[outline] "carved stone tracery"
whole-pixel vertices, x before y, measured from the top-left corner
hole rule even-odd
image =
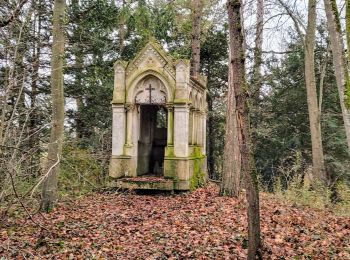
[[[141,80],[136,88],[135,93],[136,91],[135,98],[135,103],[140,104],[166,104],[167,100],[167,94],[166,89],[163,83],[157,78],[153,76],[149,76],[142,80]]]

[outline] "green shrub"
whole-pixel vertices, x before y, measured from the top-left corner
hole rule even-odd
[[[274,194],[279,198],[287,199],[288,201],[296,204],[305,206],[313,208],[323,209],[327,208],[333,211],[334,213],[342,215],[350,216],[350,187],[348,183],[344,182],[340,182],[336,185],[335,189],[331,189],[319,183],[315,183],[314,181],[309,183],[308,181],[302,183],[294,180],[288,184],[287,189],[283,190],[280,181],[278,177],[274,185]],[[336,200],[332,199],[332,195],[336,194]]]
[[[288,188],[284,192],[284,196],[290,201],[302,205],[317,208],[323,209],[328,207],[331,202],[330,197],[332,192],[327,188],[320,184],[315,184],[310,187],[298,184],[297,182],[291,182]]]
[[[338,214],[343,215],[350,216],[350,189],[349,185],[344,182],[340,182],[336,187],[337,199],[338,202],[335,204],[334,211]]]

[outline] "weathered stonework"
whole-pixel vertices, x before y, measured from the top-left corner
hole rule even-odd
[[[187,59],[174,61],[156,41],[150,41],[138,55],[131,62],[117,61],[114,66],[115,75],[112,105],[113,115],[112,138],[112,155],[110,163],[110,177],[120,179],[115,182],[121,187],[147,189],[168,189],[172,186],[176,190],[190,190],[202,185],[207,178],[206,163],[206,111],[207,107],[206,100],[206,81],[205,77],[194,78],[190,77],[190,63]],[[124,178],[145,176],[149,174],[155,174],[167,180],[160,185],[142,182],[138,187],[138,181]]]

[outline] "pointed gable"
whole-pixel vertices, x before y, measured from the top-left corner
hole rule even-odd
[[[127,68],[127,75],[131,75],[135,69],[159,68],[163,68],[167,70],[172,76],[175,76],[175,71],[173,61],[171,57],[167,55],[163,48],[157,43],[153,40],[152,40],[146,44],[146,45],[139,53],[129,64]]]

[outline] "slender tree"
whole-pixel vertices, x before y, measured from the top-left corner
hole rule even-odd
[[[222,179],[220,187],[220,195],[223,196],[238,197],[240,192],[241,164],[241,156],[239,146],[239,127],[237,123],[236,106],[235,91],[235,86],[240,83],[240,75],[236,73],[234,66],[229,66],[228,79],[228,90],[226,106],[226,125],[224,153],[223,170]],[[234,42],[230,39],[229,46],[229,54],[231,58],[236,51],[235,49]]]
[[[305,79],[306,85],[307,97],[309,120],[311,136],[312,152],[313,172],[313,176],[319,180],[324,182],[326,178],[325,171],[324,158],[321,131],[320,116],[321,118],[318,102],[316,82],[315,71],[315,60],[314,56],[315,46],[316,22],[316,0],[309,0],[308,7],[308,23],[304,42],[305,54]]]
[[[263,39],[264,17],[264,0],[258,0],[257,3],[256,29],[255,38],[254,56],[253,73],[253,100],[254,104],[258,105],[258,103],[262,82],[261,72],[262,60],[262,51]]]
[[[46,174],[44,184],[43,183],[41,209],[44,211],[48,211],[54,207],[57,200],[57,187],[60,161],[61,157],[64,132],[64,105],[63,72],[64,51],[65,43],[64,27],[65,7],[65,0],[55,0],[53,12],[53,42],[52,49],[51,72],[51,85],[52,107],[52,118],[50,142],[48,148],[48,153],[45,174]]]
[[[73,38],[74,44],[73,53],[75,57],[75,67],[76,71],[75,76],[75,83],[74,81],[75,88],[79,91],[75,98],[77,107],[76,116],[76,137],[78,142],[82,142],[85,137],[85,127],[83,118],[84,112],[83,91],[83,83],[82,72],[84,64],[84,56],[83,49],[80,38],[83,30],[82,27],[83,20],[80,15],[76,15],[76,20],[73,21],[76,25],[73,32]],[[79,14],[81,8],[80,4],[78,0],[72,0],[71,7],[73,13]]]
[[[350,24],[350,0],[346,0],[346,33],[348,52],[347,50],[348,63],[347,61],[348,69],[349,71],[350,63]],[[346,88],[346,94],[345,92],[346,97],[347,101],[346,99],[347,108],[350,108],[350,78],[348,75],[348,80]],[[350,148],[349,149],[350,151]]]
[[[42,19],[41,17],[43,12],[41,4],[41,0],[34,0],[33,3],[35,7],[35,11],[33,23],[33,37],[34,41],[32,47],[32,61],[31,76],[31,90],[29,95],[30,99],[30,108],[31,112],[29,122],[29,135],[30,133],[29,146],[33,152],[32,163],[35,164],[35,163],[39,164],[40,154],[40,150],[38,149],[40,141],[39,136],[36,132],[38,130],[39,122],[39,118],[38,114],[39,110],[37,102],[38,89],[39,79],[40,57],[42,43],[41,41]],[[33,167],[34,169],[32,171],[38,172],[38,167]]]
[[[191,75],[195,77],[199,76],[200,70],[200,59],[201,29],[202,4],[202,0],[193,0],[192,3],[193,4],[192,9],[192,40],[191,44],[192,44]]]
[[[257,136],[258,132],[257,130],[262,118],[262,110],[260,105],[261,101],[260,97],[263,80],[262,73],[261,74],[262,64],[263,31],[264,27],[264,0],[258,0],[257,3],[256,24],[255,41],[254,53],[253,68],[253,72],[251,86],[251,116],[252,138],[253,142],[257,141]]]
[[[312,150],[312,172],[314,177],[321,182],[325,182],[326,178],[322,140],[321,126],[320,121],[321,115],[321,111],[319,108],[319,103],[317,94],[317,90],[315,72],[315,57],[314,53],[315,49],[316,19],[316,0],[310,0],[308,3],[308,22],[306,30],[306,35],[303,33],[298,19],[293,12],[285,2],[281,0],[278,1],[284,8],[293,21],[296,30],[299,36],[303,40],[304,54],[304,59],[305,81],[307,96],[308,111]]]
[[[327,24],[330,38],[333,61],[334,68],[338,91],[340,102],[343,118],[347,141],[348,151],[350,155],[350,86],[348,68],[347,70],[346,61],[344,47],[342,39],[341,30],[341,26],[336,0],[324,0],[325,9],[327,18]]]
[[[244,41],[244,37],[242,27],[242,4],[241,0],[229,0],[227,4],[229,24],[229,64],[231,77],[229,87],[233,89],[234,96],[228,96],[228,99],[235,99],[236,107],[236,117],[238,129],[239,146],[241,155],[241,162],[242,174],[245,181],[246,194],[248,205],[247,209],[248,225],[248,259],[256,259],[260,254],[261,241],[260,234],[260,219],[259,198],[257,178],[254,165],[250,140],[249,108],[248,99],[248,90],[245,78],[245,64]],[[232,124],[226,124],[227,132],[233,131],[232,128],[236,126]]]

